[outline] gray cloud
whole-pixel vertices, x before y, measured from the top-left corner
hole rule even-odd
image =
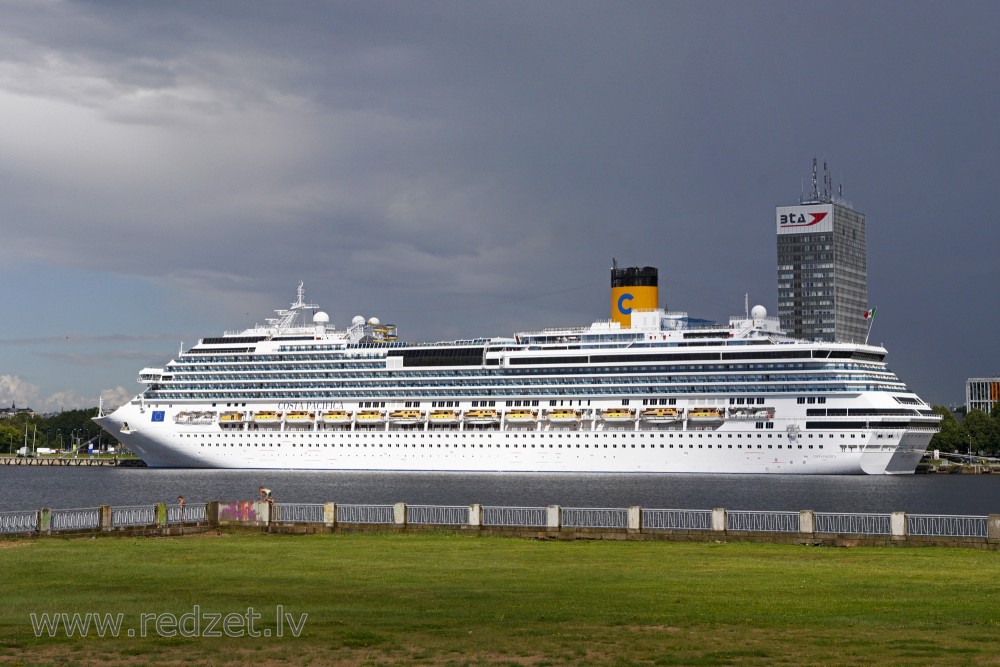
[[[813,155],[826,158],[869,223],[870,292],[881,317],[872,338],[885,341],[900,374],[931,399],[959,398],[962,378],[986,372],[974,350],[986,344],[997,312],[960,285],[995,283],[998,273],[990,244],[970,244],[988,219],[1000,100],[989,84],[1000,60],[993,30],[1000,10],[989,4],[877,3],[602,3],[553,1],[494,3],[54,3],[5,6],[0,15],[0,209],[5,225],[0,259],[68,267],[146,282],[164,292],[172,311],[205,314],[203,336],[248,324],[290,301],[297,280],[341,323],[357,312],[396,320],[408,339],[507,333],[517,330],[607,317],[607,272],[613,256],[623,263],[660,266],[663,299],[672,307],[719,319],[742,309],[742,294],[773,308],[775,289],[773,206],[795,202]],[[961,346],[940,332],[955,307],[982,313]],[[84,361],[61,349],[49,357]]]

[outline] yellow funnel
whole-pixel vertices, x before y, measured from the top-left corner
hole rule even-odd
[[[631,324],[631,314],[634,309],[643,310],[654,310],[658,308],[658,270],[654,267],[636,267],[620,269],[614,266],[611,275],[611,315],[612,321],[617,322],[624,328],[629,328]]]

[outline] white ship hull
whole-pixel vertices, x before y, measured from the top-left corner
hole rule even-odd
[[[96,421],[116,436],[151,467],[326,470],[562,472],[852,474],[912,474],[934,431],[799,432],[792,440],[782,431],[762,432],[746,424],[694,430],[598,425],[594,431],[588,421],[578,429],[554,428],[550,430],[524,429],[497,430],[475,429],[339,429],[235,431],[213,427],[172,424],[168,417],[153,423],[149,418],[150,409],[132,403]]]

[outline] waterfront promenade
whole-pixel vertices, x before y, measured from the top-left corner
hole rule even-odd
[[[229,528],[247,528],[268,533],[297,533],[446,530],[475,535],[519,537],[537,539],[580,540],[766,542],[824,546],[940,546],[1000,550],[1000,514],[969,516],[892,513],[861,513],[728,510],[724,508],[702,509],[609,508],[484,506],[479,504],[455,506],[393,504],[279,503],[260,501],[213,501],[182,506],[164,503],[136,506],[25,510],[0,512],[0,535],[21,536],[76,535],[179,535]]]

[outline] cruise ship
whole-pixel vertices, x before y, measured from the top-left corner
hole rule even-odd
[[[396,326],[359,315],[343,330],[331,325],[329,315],[306,302],[301,282],[294,302],[261,325],[201,340],[161,368],[143,368],[138,378],[144,389],[130,402],[94,420],[152,467],[335,470],[842,474],[913,474],[941,419],[886,366],[883,346],[799,340],[782,333],[777,319],[759,305],[721,325],[659,308],[656,268],[612,269],[611,318],[588,326],[548,329],[500,337],[417,344],[398,341]]]

